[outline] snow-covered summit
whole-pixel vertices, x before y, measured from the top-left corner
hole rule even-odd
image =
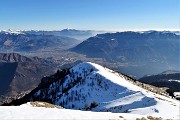
[[[97,64],[89,62],[85,62],[78,64],[71,68],[66,70],[59,71],[55,74],[49,77],[45,77],[41,80],[41,84],[29,94],[25,96],[19,100],[15,101],[10,105],[18,105],[18,103],[32,101],[42,101],[61,106],[67,109],[84,110],[100,112],[126,113],[149,116],[155,116],[164,118],[177,119],[180,117],[179,112],[179,101],[173,99],[165,96],[165,94],[161,95],[154,93],[155,87],[144,84],[137,81],[133,81],[130,77],[101,66]],[[161,93],[161,90],[157,89],[157,93]]]
[[[148,91],[148,90],[138,86],[129,81],[121,74],[115,72],[107,68],[101,66],[97,64],[89,62],[83,62],[71,68],[66,76],[53,83],[48,87],[40,90],[34,94],[33,98],[36,100],[44,100],[52,102],[53,104],[62,106],[65,108],[72,109],[97,111],[101,111],[105,112],[107,111],[114,112],[129,113],[145,115],[162,116],[165,118],[179,118],[179,102],[170,98]]]

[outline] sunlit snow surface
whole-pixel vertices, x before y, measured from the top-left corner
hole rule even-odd
[[[121,113],[100,112],[83,111],[77,110],[64,109],[50,108],[36,107],[32,107],[26,104],[25,104],[21,106],[11,106],[9,107],[5,106],[1,106],[0,109],[0,118],[1,120],[8,119],[12,120],[15,119],[52,119],[90,119],[88,120],[95,119],[101,119],[105,120],[114,119],[119,119],[119,116],[123,116],[123,118],[130,119],[136,118],[139,117],[144,117],[141,115],[137,116],[137,115]]]

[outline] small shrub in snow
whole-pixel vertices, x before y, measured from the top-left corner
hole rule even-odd
[[[146,117],[150,120],[163,120],[161,119],[163,118],[159,117],[148,116]]]
[[[75,107],[73,103],[72,106],[73,109]]]
[[[140,118],[136,118],[136,120],[148,120],[144,117]]]
[[[97,104],[94,100],[91,104],[90,108],[94,108],[99,105]]]

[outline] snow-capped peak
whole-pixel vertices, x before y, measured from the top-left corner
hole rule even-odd
[[[15,30],[9,29],[7,30],[2,30],[1,33],[10,34],[18,34],[16,35],[21,34],[25,34],[21,31],[19,30]]]

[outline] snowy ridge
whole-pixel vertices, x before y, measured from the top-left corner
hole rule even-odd
[[[123,77],[113,71],[96,64],[88,62],[78,64],[69,70],[69,74],[65,76],[65,78],[53,83],[46,89],[39,90],[34,96],[37,100],[42,100],[41,98],[45,99],[52,102],[53,104],[62,106],[65,108],[82,110],[101,111],[105,112],[107,111],[114,112],[129,113],[145,115],[152,115],[159,116],[165,118],[179,118],[179,102],[170,98],[160,95],[153,93],[135,85],[128,81]]]
[[[176,82],[180,82],[180,80],[179,80],[169,79],[171,80],[167,80],[171,82],[172,81]]]

